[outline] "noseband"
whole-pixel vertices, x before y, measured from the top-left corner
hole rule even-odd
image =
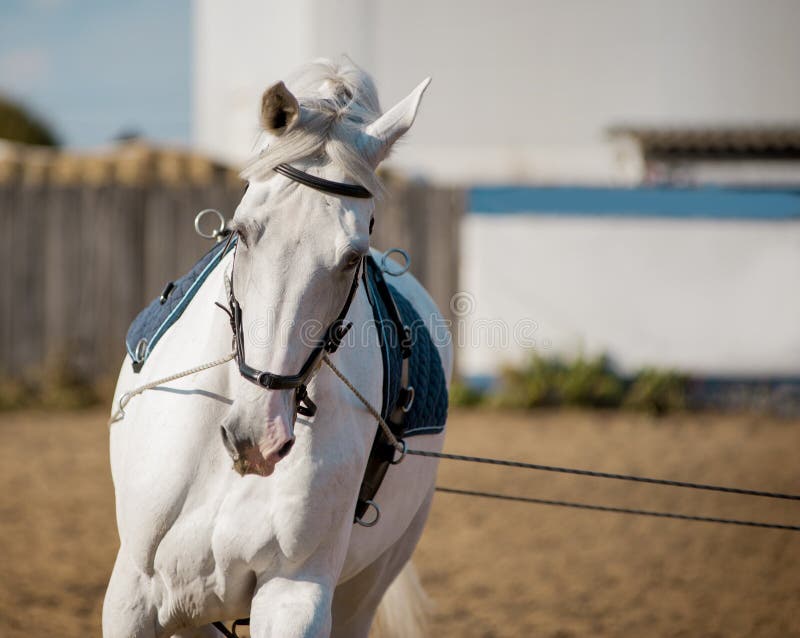
[[[312,350],[299,372],[293,375],[282,375],[256,369],[246,363],[245,354],[244,332],[242,325],[242,309],[234,294],[233,285],[233,270],[231,274],[227,309],[219,304],[229,315],[235,344],[235,356],[241,376],[251,382],[266,390],[277,390],[294,389],[296,411],[305,416],[312,417],[316,413],[317,407],[307,394],[307,384],[317,368],[324,354],[335,352],[353,324],[345,320],[356,291],[363,262],[363,257],[357,264],[348,294],[339,314],[327,328],[323,337]],[[306,173],[287,164],[282,164],[275,167],[275,171],[296,182],[326,193],[354,198],[371,198],[372,194],[362,186],[331,181]],[[231,232],[227,239],[229,245],[235,233]]]

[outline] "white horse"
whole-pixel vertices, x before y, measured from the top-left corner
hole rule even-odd
[[[373,529],[352,524],[357,497],[377,422],[329,367],[319,366],[307,390],[319,410],[312,419],[297,415],[294,390],[266,390],[244,379],[233,361],[145,392],[129,401],[124,418],[111,426],[110,447],[120,547],[103,606],[104,637],[219,636],[210,622],[250,616],[253,637],[367,636],[383,598],[377,622],[391,635],[419,635],[423,595],[409,562],[428,516],[437,470],[435,461],[415,456],[390,469],[377,496],[383,516]],[[382,116],[371,78],[347,61],[337,64],[322,60],[305,67],[291,79],[266,89],[260,113],[267,143],[242,175],[250,182],[232,221],[238,236],[234,269],[232,253],[215,269],[172,329],[162,338],[139,375],[125,358],[114,401],[135,387],[230,353],[230,321],[214,302],[227,303],[227,276],[241,304],[248,365],[283,375],[296,374],[313,349],[301,332],[309,322],[327,327],[340,312],[361,258],[368,252],[373,201],[319,192],[273,171],[282,162],[331,181],[360,184],[376,194],[381,186],[373,171],[413,122],[428,79]],[[354,335],[330,358],[372,405],[381,406],[382,363],[369,301],[360,285],[347,314]],[[392,281],[430,327],[441,318],[431,298],[414,278],[406,274]],[[444,434],[415,437],[415,448],[440,451]],[[452,366],[452,347],[439,338],[437,344],[448,385]],[[230,459],[248,462],[234,470]]]

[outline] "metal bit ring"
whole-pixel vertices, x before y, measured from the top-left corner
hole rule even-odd
[[[409,270],[411,263],[411,258],[406,250],[399,248],[393,248],[383,253],[383,254],[380,260],[380,268],[386,275],[395,277],[403,275]],[[391,269],[387,264],[389,256],[395,253],[401,255],[404,260],[404,266],[401,266],[401,270]]]
[[[197,234],[206,239],[217,239],[224,234],[226,222],[223,215],[217,209],[204,209],[197,214],[194,221],[194,226]],[[208,214],[216,215],[219,221],[219,227],[212,230],[210,234],[206,233],[201,230],[201,220]]]

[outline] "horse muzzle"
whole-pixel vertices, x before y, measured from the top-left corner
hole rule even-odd
[[[257,443],[250,437],[238,437],[230,426],[222,425],[220,430],[223,444],[233,461],[233,469],[241,475],[253,474],[264,477],[270,476],[274,471],[275,467],[279,461],[287,456],[293,447],[295,439],[290,427],[270,427],[261,441]]]

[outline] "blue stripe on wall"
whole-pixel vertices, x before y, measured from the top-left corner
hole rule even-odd
[[[800,219],[800,191],[748,190],[737,190],[721,188],[675,188],[653,187],[622,188],[492,186],[472,188],[469,192],[469,212],[473,214],[552,214],[574,216],[635,217],[700,218],[754,220],[783,220]]]

